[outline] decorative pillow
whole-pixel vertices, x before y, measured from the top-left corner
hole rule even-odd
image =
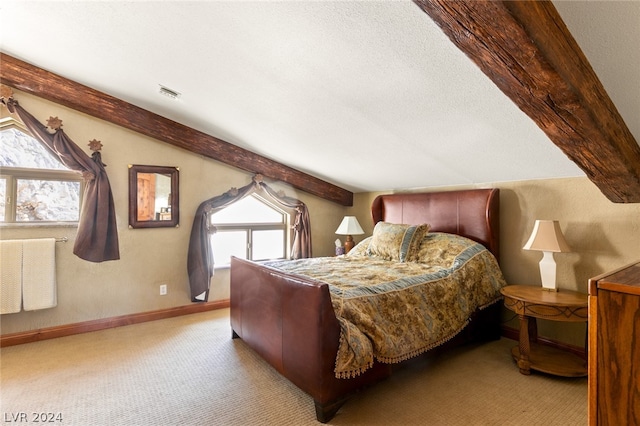
[[[359,257],[368,256],[367,252],[370,241],[372,237],[370,236],[371,237],[367,237],[360,242],[355,245],[346,255],[346,256],[351,257]]]
[[[401,250],[401,261],[405,262],[416,262],[420,260],[419,254],[422,243],[425,238],[430,230],[430,225],[428,224],[417,225],[416,229],[407,245],[406,250]],[[402,260],[403,254],[404,252],[404,260]]]
[[[422,240],[429,230],[430,226],[426,224],[414,226],[403,224],[394,224],[386,222],[378,222],[375,227],[368,247],[367,254],[371,256],[377,256],[387,260],[399,262],[403,262],[414,259],[419,249]]]

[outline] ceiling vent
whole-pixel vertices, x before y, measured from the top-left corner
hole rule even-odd
[[[179,98],[181,94],[178,92],[161,85],[160,86],[159,93],[163,95],[172,99],[175,99]]]

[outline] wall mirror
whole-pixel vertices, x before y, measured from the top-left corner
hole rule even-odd
[[[178,182],[179,168],[175,167],[150,166],[145,165],[129,165],[129,228],[138,228],[179,227],[179,187]]]

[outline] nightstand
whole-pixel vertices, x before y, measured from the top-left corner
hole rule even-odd
[[[520,323],[519,344],[512,349],[512,354],[522,374],[529,375],[532,370],[568,377],[580,377],[587,376],[587,361],[572,353],[537,343],[537,318],[556,321],[569,322],[588,322],[588,295],[572,291],[562,290],[556,292],[544,290],[541,286],[511,285],[501,289],[506,307],[519,315]]]

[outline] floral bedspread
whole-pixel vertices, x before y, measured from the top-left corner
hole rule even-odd
[[[335,366],[336,378],[347,378],[357,376],[372,366],[374,359],[384,363],[396,363],[418,355],[451,339],[467,325],[471,314],[500,300],[500,288],[506,284],[495,258],[484,246],[462,237],[450,234],[430,233],[423,238],[417,261],[403,262],[388,261],[372,255],[367,250],[368,240],[363,241],[346,256],[267,262],[267,265],[286,272],[310,277],[329,284],[333,307],[341,327],[341,338]]]

